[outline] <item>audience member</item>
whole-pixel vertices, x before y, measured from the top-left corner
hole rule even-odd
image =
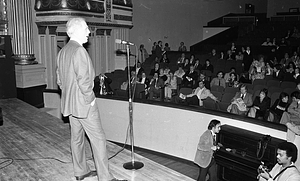
[[[138,61],[142,63],[143,64],[148,57],[149,57],[149,55],[143,44],[141,44],[139,50],[139,57]]]
[[[294,76],[293,78],[294,74],[294,71],[296,67],[294,63],[293,62],[289,62],[287,67],[286,70],[284,77],[284,81],[292,81],[290,82],[294,81]]]
[[[239,50],[238,54],[235,55],[235,60],[238,61],[243,61],[244,56],[242,52],[240,51]]]
[[[142,72],[140,76],[139,75],[137,83],[144,84],[145,84],[145,90],[149,90],[148,89],[150,82],[149,77],[148,79],[145,72]]]
[[[175,71],[174,76],[178,78],[183,79],[184,74],[185,76],[185,71],[183,70],[181,65],[179,65],[178,68],[179,69]]]
[[[208,70],[212,72],[213,73],[214,72],[214,68],[212,64],[210,64],[210,60],[208,59],[206,59],[205,63],[202,68],[202,70]]]
[[[210,84],[211,89],[213,86],[221,86],[225,88],[226,87],[226,83],[224,78],[223,77],[223,73],[224,72],[220,71],[217,73],[217,77],[213,78]]]
[[[251,84],[252,82],[249,78],[248,72],[245,72],[241,73],[241,75],[239,79],[239,83],[244,83]]]
[[[282,65],[279,64],[275,65],[274,69],[273,78],[276,80],[283,81],[284,79],[285,74],[283,70],[281,70],[281,66]]]
[[[149,99],[152,100],[154,99],[154,95],[159,95],[160,99],[162,97],[161,93],[163,92],[161,90],[164,86],[164,81],[158,77],[158,73],[154,73],[154,75],[150,82],[149,87]]]
[[[192,65],[190,65],[190,67],[189,71],[186,72],[183,77],[182,85],[183,87],[187,87],[194,88],[194,86],[198,78],[198,75],[196,71],[194,71],[194,66]]]
[[[265,73],[266,71],[265,75],[268,76],[273,76],[274,70],[271,66],[269,62],[267,62],[266,64]]]
[[[166,53],[164,53],[162,59],[161,58],[161,63],[165,65],[163,66],[167,66],[170,62],[169,58],[168,58]]]
[[[253,102],[252,98],[252,94],[249,93],[248,94],[246,85],[242,84],[240,87],[240,91],[236,93],[233,99],[232,99],[231,103],[227,109],[227,111],[232,113],[235,114],[242,115],[246,115],[249,110],[250,106],[252,106]]]
[[[111,94],[109,95],[113,94],[113,92],[110,86],[110,85],[112,82],[112,80],[104,74],[98,74],[100,75],[95,78],[95,82],[94,89],[95,95],[104,95]]]
[[[287,109],[289,105],[288,101],[289,97],[289,95],[287,93],[283,92],[282,91],[279,97],[274,103],[265,116],[268,121],[272,122],[279,123],[281,118],[284,111],[287,111]]]
[[[195,63],[195,55],[193,54],[191,54],[189,62],[189,64],[194,65]]]
[[[160,69],[159,63],[155,63],[154,68],[153,70],[152,68],[149,75],[151,76],[154,76],[155,73],[159,73],[159,69]]]
[[[249,71],[251,65],[253,61],[253,56],[251,50],[249,46],[246,47],[246,52],[245,50],[242,66],[243,64],[244,71]]]
[[[151,51],[153,56],[154,54],[155,56],[156,45],[157,47],[157,42],[153,42],[153,45]]]
[[[180,103],[182,102],[188,105],[196,105],[203,106],[203,100],[209,97],[215,101],[218,101],[218,99],[211,93],[209,89],[205,88],[204,82],[203,81],[199,81],[198,85],[200,85],[195,89],[194,89],[192,93],[187,95],[185,95],[181,94],[175,97],[175,101],[176,103]]]
[[[262,43],[262,46],[272,46],[273,45],[270,39],[271,38],[267,38],[265,42]]]
[[[270,108],[271,100],[267,95],[268,94],[268,90],[265,88],[264,88],[260,91],[259,96],[256,96],[253,102],[253,104],[249,111],[248,116],[253,118],[264,119],[264,117],[266,113],[266,111]]]
[[[296,66],[300,66],[300,59],[296,50],[295,52],[294,50],[293,55],[290,59],[289,64],[291,62]]]
[[[287,112],[284,112],[282,115],[280,122],[281,124],[285,124],[289,122],[290,123],[294,125],[300,125],[300,92],[298,91],[296,91],[291,94],[292,100],[292,102],[288,108]]]
[[[168,43],[165,43],[164,49],[162,49],[166,52],[171,50]]]
[[[144,72],[144,68],[141,67],[141,62],[137,62],[136,66],[134,66],[134,70],[135,70],[137,76],[141,75],[142,72]]]
[[[286,67],[289,62],[290,62],[290,58],[288,53],[285,53],[283,58],[280,60],[279,64],[283,65],[282,66],[282,67]]]
[[[288,46],[288,44],[286,40],[284,39],[286,38],[281,38],[281,40],[278,44],[278,46],[283,47]]]
[[[239,87],[239,83],[237,79],[237,74],[233,72],[231,74],[230,72],[230,77],[227,83],[228,87],[238,88]]]
[[[235,67],[231,67],[229,72],[225,73],[224,78],[226,83],[230,82],[229,81],[231,72],[232,73],[235,73],[236,72],[236,68]]]
[[[173,92],[176,90],[177,90],[177,80],[176,75],[175,77],[172,71],[170,71],[169,76],[166,83],[165,84],[165,99],[168,101],[170,101],[172,97]]]
[[[217,53],[216,49],[212,49],[211,53],[210,54],[208,59],[213,62],[218,61],[216,60],[220,59],[219,55]],[[224,52],[223,54],[223,58],[221,59],[224,59]]]
[[[179,45],[178,51],[185,52],[187,51],[187,49],[185,45],[184,46],[184,42],[180,42],[180,47]]]
[[[200,61],[199,59],[196,59],[194,66],[195,71],[199,72],[197,73],[199,74],[202,68],[202,64],[201,66]]]
[[[264,79],[265,75],[265,67],[264,58],[263,56],[259,56],[259,60],[254,60],[250,68],[249,72],[251,80],[254,81],[256,79]]]
[[[186,58],[185,57],[185,53],[181,53],[181,55],[178,59],[177,62],[178,66],[179,64],[183,64],[184,63]]]
[[[187,57],[182,65],[183,67],[184,72],[185,71],[188,71],[190,68],[189,60]]]
[[[208,126],[208,130],[205,131],[201,136],[199,140],[197,147],[196,155],[195,156],[194,163],[198,165],[200,169],[197,181],[205,181],[206,179],[207,174],[209,174],[209,180],[212,181],[216,181],[218,180],[217,175],[217,167],[216,162],[214,157],[214,153],[219,149],[220,149],[221,144],[217,144],[217,141],[216,136],[219,132],[221,128],[221,122],[218,120],[211,120]]]
[[[158,61],[160,61],[162,57],[163,52],[162,41],[158,41],[158,43],[155,50],[155,54],[158,59]]]
[[[293,78],[295,79],[293,79],[296,84],[299,84],[300,82],[300,76],[299,71],[299,67],[296,67],[294,71],[294,73]]]

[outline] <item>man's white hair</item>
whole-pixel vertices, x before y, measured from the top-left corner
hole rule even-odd
[[[66,25],[66,31],[69,37],[71,37],[74,32],[79,28],[83,26],[83,24],[85,21],[85,19],[80,17],[75,17],[77,18],[73,18],[69,19]]]

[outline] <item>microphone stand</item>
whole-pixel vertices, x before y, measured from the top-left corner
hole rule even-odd
[[[130,59],[129,44],[126,44],[127,57],[128,75],[128,82],[129,100],[129,124],[130,128],[129,130],[130,134],[131,148],[131,162],[124,163],[123,166],[126,169],[131,170],[136,169],[136,170],[141,168],[145,165],[141,162],[137,162],[135,161],[134,150],[134,144],[133,127],[133,112],[132,97],[130,75]]]

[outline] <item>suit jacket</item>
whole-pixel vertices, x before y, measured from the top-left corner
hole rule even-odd
[[[93,91],[95,74],[93,66],[89,55],[83,46],[71,39],[62,49],[58,54],[57,59],[57,83],[62,91],[61,100],[61,111],[64,116],[72,115],[79,118],[87,118],[89,110],[91,106],[92,101],[95,99],[95,95]]]
[[[193,79],[193,81],[197,81],[198,75],[199,74],[195,71],[194,70],[191,74],[190,71],[188,71],[183,75],[183,79],[186,79],[187,82],[188,80],[186,78],[187,76]]]
[[[259,111],[258,109],[256,114],[258,113],[262,115],[264,115],[264,114],[267,110],[268,109],[270,108],[271,100],[270,98],[266,96],[263,100],[264,101],[260,102],[260,97],[258,96],[256,96],[255,100],[253,102],[253,106],[256,106],[260,108]]]
[[[198,94],[200,90],[200,89],[198,86],[193,92],[192,94],[187,95],[187,97],[192,97],[196,95],[197,97],[198,95],[199,102],[199,106],[202,106],[203,104],[203,100],[208,98],[209,97],[214,100],[217,100],[217,98],[212,94],[210,90],[205,88],[206,87],[202,88],[205,89],[201,92],[200,97]]]
[[[283,70],[279,70],[279,72],[277,76],[275,71],[273,74],[273,78],[277,80],[283,81],[285,76],[285,72],[284,74]]]
[[[164,81],[160,78],[158,78],[157,81],[156,86],[161,88],[164,87]],[[150,82],[150,83],[149,87],[152,88],[156,87],[155,86],[155,79],[152,79]]]
[[[210,87],[215,86],[221,86],[225,88],[226,88],[226,82],[224,78],[218,79],[220,78],[214,77],[216,78],[213,78],[210,84]]]
[[[247,92],[243,100],[247,107],[247,111],[249,107],[252,106],[253,103],[252,94],[251,94]],[[241,92],[237,92],[232,100],[233,101],[236,99],[241,97]]]
[[[195,156],[194,163],[195,163],[200,166],[200,167],[205,168],[208,166],[212,159],[214,151],[210,148],[213,146],[213,138],[212,134],[210,130],[206,130],[201,136],[199,142],[197,146],[197,148]]]
[[[244,54],[243,62],[244,66],[244,70],[247,71],[249,70],[251,65],[253,61],[253,56],[251,50],[249,55],[246,51]]]
[[[299,104],[295,101],[293,101],[288,108],[288,112],[292,114],[293,115],[298,116],[296,117],[300,118],[300,105],[297,105]]]
[[[99,76],[95,76],[97,77],[94,79],[94,88],[93,88],[95,95],[99,95],[100,87],[100,81]],[[112,90],[110,86],[110,85],[112,82],[112,80],[108,77],[104,77],[104,85],[106,89],[107,92],[111,92]]]

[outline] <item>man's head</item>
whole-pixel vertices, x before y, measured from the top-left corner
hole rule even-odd
[[[293,143],[287,142],[283,142],[279,144],[277,150],[277,160],[278,164],[286,166],[290,165],[291,163],[296,161],[297,159],[297,152],[298,152],[297,148]]]
[[[199,81],[199,88],[201,89],[205,87],[204,81]]]
[[[245,84],[242,84],[240,87],[240,91],[243,95],[244,94],[247,92],[247,88]]]
[[[221,128],[220,125],[221,127],[221,122],[218,120],[214,119],[212,120],[211,120],[208,126],[208,130],[211,130],[215,133],[219,133],[219,132]]]
[[[300,99],[300,92],[299,91],[295,91],[291,93],[292,102],[293,101],[298,102]]]
[[[156,71],[153,76],[154,79],[157,79],[158,77],[158,73]]]
[[[90,33],[89,29],[84,19],[82,18],[73,18],[69,20],[66,25],[66,29],[67,33],[70,38],[75,40],[79,42],[77,43],[83,44],[87,42],[88,41],[88,37]]]

